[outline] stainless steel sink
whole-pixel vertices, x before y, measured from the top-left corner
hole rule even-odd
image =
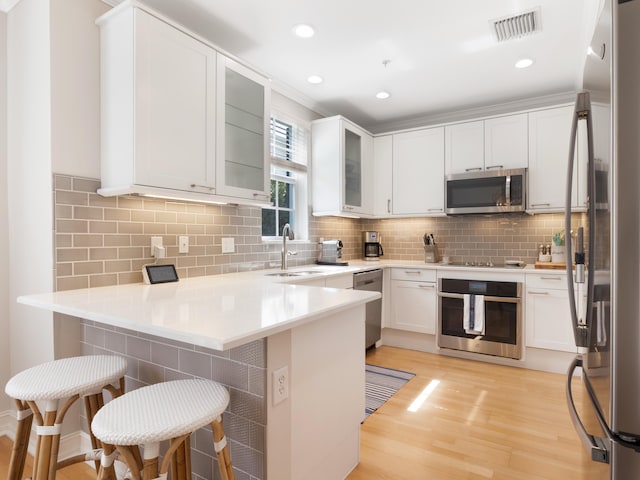
[[[298,272],[277,272],[275,273],[268,273],[264,275],[266,276],[270,276],[287,277],[298,276],[302,274]]]
[[[288,277],[301,276],[310,275],[323,273],[323,270],[297,270],[295,271],[284,271],[271,273],[267,273],[264,275],[269,276]]]

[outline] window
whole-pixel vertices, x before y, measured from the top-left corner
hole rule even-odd
[[[296,192],[295,173],[275,167],[271,168],[271,197],[272,207],[267,207],[262,209],[262,236],[267,237],[276,237],[280,235],[285,224],[288,222],[296,233],[295,196]]]
[[[307,149],[308,130],[294,123],[272,115],[271,125],[271,206],[262,208],[262,237],[279,237],[285,224],[289,223],[295,233],[297,239],[307,239],[307,197],[306,193]]]

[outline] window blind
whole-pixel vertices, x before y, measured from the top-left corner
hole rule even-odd
[[[270,138],[270,152],[272,165],[276,165],[283,168],[300,171],[305,171],[308,163],[308,130],[305,128],[276,116],[272,116],[270,124],[271,131]]]

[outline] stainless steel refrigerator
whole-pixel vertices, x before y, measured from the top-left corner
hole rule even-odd
[[[584,92],[577,95],[571,138],[572,147],[583,145],[588,154],[587,183],[587,212],[579,214],[571,212],[571,194],[574,183],[574,151],[569,156],[565,232],[574,231],[574,248],[567,248],[567,275],[571,313],[578,354],[568,370],[567,395],[570,416],[587,453],[595,463],[587,478],[625,480],[640,479],[640,0],[605,0],[585,62]],[[574,399],[578,383],[586,392],[586,408],[577,408]],[[574,374],[581,369],[582,375],[578,382]]]

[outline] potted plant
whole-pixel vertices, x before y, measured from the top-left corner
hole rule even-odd
[[[565,243],[565,239],[564,230],[559,231],[554,233],[552,237],[551,254],[551,261],[553,262],[562,263],[566,261]]]

